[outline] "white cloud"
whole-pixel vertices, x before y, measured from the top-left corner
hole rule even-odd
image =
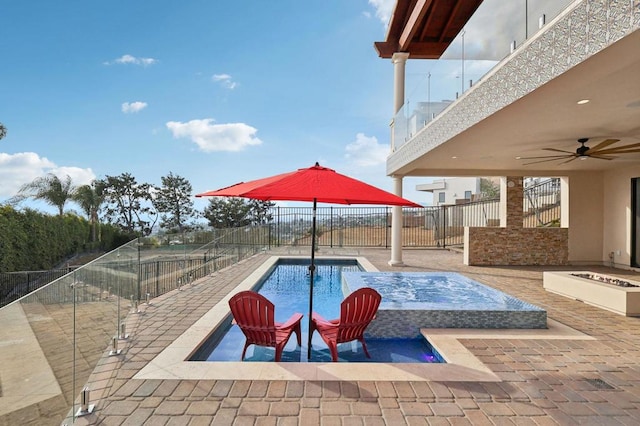
[[[67,174],[71,177],[74,185],[81,185],[90,183],[96,176],[90,168],[86,169],[76,167],[64,166],[58,166],[45,157],[40,157],[37,153],[31,152],[26,152],[10,154],[0,152],[0,197],[4,197],[9,198],[16,195],[22,185],[32,182],[35,178],[43,176],[48,173],[52,173],[61,178],[65,178]]]
[[[122,112],[126,114],[129,113],[136,113],[147,107],[149,105],[145,102],[138,101],[134,102],[126,102],[121,105]]]
[[[238,86],[237,82],[233,81],[232,76],[231,76],[227,74],[216,74],[211,77],[214,82],[218,82],[221,86],[230,90],[234,89]]]
[[[513,2],[501,0],[485,0],[478,8],[465,27],[464,42],[464,59],[499,60],[509,53],[511,42],[515,40],[519,45],[525,40],[525,32],[530,38],[538,29],[538,18],[545,13],[548,21],[559,14],[572,0],[538,0],[534,2]],[[462,57],[462,41],[460,33],[447,50],[443,56],[444,59],[458,59]],[[527,19],[528,25],[525,25],[525,16]]]
[[[243,123],[214,124],[214,119],[208,118],[199,120],[197,119],[186,122],[181,122],[171,121],[166,123],[166,127],[170,130],[175,138],[190,138],[199,148],[203,152],[228,151],[233,152],[242,150],[249,146],[262,144],[262,141],[255,136],[257,129]]]
[[[70,166],[60,166],[62,167],[57,167],[49,171],[50,172],[61,178],[65,178],[67,175],[71,177],[74,186],[79,186],[89,184],[96,179],[96,177],[91,168],[84,169],[82,168]]]
[[[392,15],[396,0],[368,0],[369,4],[373,6],[376,10],[375,14],[380,20],[386,28],[388,26],[391,15]]]
[[[149,66],[157,63],[158,61],[153,58],[137,57],[127,54],[122,56],[111,61],[104,62],[105,65],[120,64],[129,64],[145,66]]]
[[[361,133],[356,134],[356,140],[345,147],[346,152],[345,157],[356,165],[366,167],[384,164],[389,154],[390,146],[383,144],[379,144],[376,137],[368,137]]]

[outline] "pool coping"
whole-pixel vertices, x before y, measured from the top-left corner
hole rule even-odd
[[[232,295],[239,291],[251,289],[281,258],[306,258],[302,256],[271,256],[219,302],[136,374],[132,379],[147,380],[276,380],[299,381],[309,380],[334,381],[471,381],[496,382],[502,380],[460,343],[459,339],[567,339],[594,340],[594,338],[548,318],[548,329],[536,329],[532,330],[514,329],[421,329],[422,333],[447,362],[446,364],[398,363],[318,363],[258,362],[229,362],[187,361],[197,349],[225,320],[229,313],[228,302]],[[366,258],[357,256],[321,256],[322,259],[355,259],[367,271],[379,271]]]

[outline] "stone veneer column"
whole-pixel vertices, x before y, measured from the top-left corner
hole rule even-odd
[[[523,185],[523,178],[520,176],[516,177],[510,176],[506,176],[506,228],[523,228],[523,198],[524,194]]]

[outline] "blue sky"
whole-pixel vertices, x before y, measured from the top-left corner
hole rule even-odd
[[[129,172],[139,181],[158,185],[170,171],[191,181],[195,193],[312,165],[316,162],[390,191],[393,183],[384,173],[390,140],[389,124],[393,111],[393,67],[390,60],[379,58],[372,43],[383,40],[394,0],[279,0],[271,2],[256,0],[213,1],[209,0],[167,1],[118,0],[112,1],[63,0],[4,1],[0,29],[0,120],[8,129],[7,137],[0,142],[0,204],[15,194],[21,185],[50,172],[60,176],[70,175],[77,186],[107,176]],[[460,84],[460,57],[453,45],[449,61],[410,61],[407,71],[407,98],[425,100],[426,73],[431,73],[431,100],[452,99]],[[465,79],[479,78],[502,53],[473,55],[473,39],[478,51],[490,50],[478,35],[468,39]],[[428,179],[406,178],[404,196],[420,203],[431,202],[427,194],[415,192],[414,187]],[[33,207],[53,212],[43,204],[31,203]],[[208,201],[198,199],[195,206],[202,209]]]

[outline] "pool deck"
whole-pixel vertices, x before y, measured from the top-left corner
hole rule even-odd
[[[361,377],[353,376],[343,380],[326,376],[285,380],[276,378],[214,379],[196,375],[185,379],[173,374],[167,364],[164,378],[135,378],[164,351],[274,254],[306,255],[305,249],[261,254],[151,301],[151,306],[141,306],[141,313],[129,315],[126,326],[131,336],[122,347],[122,356],[108,356],[108,347],[90,379],[91,403],[97,405],[93,414],[76,419],[76,424],[125,425],[405,425],[431,424],[454,425],[551,425],[555,424],[640,425],[640,318],[626,317],[545,291],[542,284],[542,271],[579,269],[552,267],[470,267],[462,265],[462,254],[444,250],[406,250],[403,254],[404,267],[388,266],[390,251],[382,249],[337,250],[321,248],[318,256],[340,254],[366,257],[380,271],[455,271],[545,309],[554,325],[553,330],[424,330],[438,344],[449,345],[443,350],[457,356],[470,357],[485,374],[469,373],[466,379],[463,370],[447,375],[427,375],[418,380],[385,378],[362,369]],[[587,269],[637,280],[640,275],[599,266]],[[251,368],[250,363],[233,363],[227,370]],[[294,368],[311,368],[305,364],[297,364]]]

